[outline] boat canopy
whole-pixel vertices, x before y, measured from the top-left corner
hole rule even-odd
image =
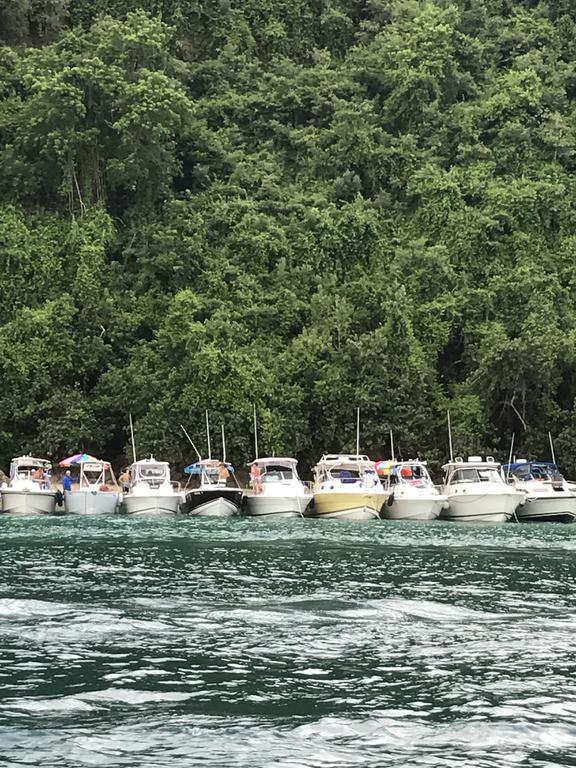
[[[461,458],[457,458],[453,461],[448,462],[441,468],[446,472],[453,469],[462,468],[473,466],[477,468],[484,468],[497,469],[500,467],[500,463],[495,461],[493,457],[487,456],[485,460],[480,457],[473,456],[475,457],[470,457],[465,461]]]
[[[374,470],[374,462],[371,461],[367,455],[349,454],[324,454],[318,462],[316,466],[319,467],[321,466],[327,469],[335,467],[351,467],[356,469],[360,467],[364,469],[370,469]]]
[[[260,467],[266,467],[271,465],[285,467],[295,468],[297,465],[297,461],[295,458],[287,457],[265,457],[259,458],[247,464],[250,467],[256,464]]]
[[[104,464],[106,468],[110,468],[110,464],[98,458],[92,456],[86,453],[78,453],[64,459],[59,462],[59,467],[68,467],[80,464]]]
[[[45,459],[36,458],[31,456],[21,456],[12,459],[11,464],[12,467],[18,469],[33,469],[51,467],[51,463]]]
[[[209,474],[217,474],[220,466],[224,464],[229,472],[234,474],[234,468],[231,464],[219,461],[215,459],[204,459],[187,466],[184,469],[184,473],[191,475],[201,475],[202,473]]]
[[[506,476],[511,474],[519,479],[524,480],[559,480],[563,478],[556,464],[552,462],[538,461],[530,461],[523,460],[502,466],[502,471]]]

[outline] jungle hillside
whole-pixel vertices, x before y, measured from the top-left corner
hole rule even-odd
[[[388,456],[388,433],[393,429],[398,455],[441,461],[447,458],[446,412],[451,411],[455,454],[488,453],[505,460],[514,433],[516,455],[548,459],[550,431],[561,467],[576,473],[576,10],[572,0],[142,0],[3,0],[0,17],[0,467],[24,451],[55,459],[83,449],[119,462],[131,454],[127,415],[133,414],[139,456],[151,452],[180,466],[196,457],[179,427],[182,423],[205,454],[204,411],[209,409],[218,454],[220,423],[225,423],[228,458],[241,464],[253,458],[252,411],[258,409],[260,454],[295,455],[308,466],[325,451],[355,450],[356,408],[362,409],[361,450],[376,458]]]

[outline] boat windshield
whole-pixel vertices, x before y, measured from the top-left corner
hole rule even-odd
[[[410,485],[416,487],[425,487],[431,484],[430,478],[426,469],[422,464],[404,464],[393,469],[390,475],[390,485],[397,485],[401,484]]]
[[[489,467],[484,468],[470,467],[467,467],[455,470],[449,481],[453,484],[463,483],[494,482],[501,483],[502,479],[497,469]]]
[[[160,481],[167,480],[167,468],[163,465],[141,465],[138,469],[138,478],[147,481]]]
[[[562,481],[564,478],[555,465],[547,464],[541,465],[533,464],[531,467],[531,479],[542,481]]]
[[[268,465],[263,468],[262,481],[266,483],[273,483],[285,481],[290,481],[296,477],[296,473],[290,467],[270,465]]]
[[[333,468],[330,473],[333,479],[339,479],[343,483],[354,483],[360,481],[360,472],[355,469]]]
[[[202,471],[202,477],[201,481],[203,484],[216,485],[228,485],[229,471],[223,472],[217,467],[204,467]]]

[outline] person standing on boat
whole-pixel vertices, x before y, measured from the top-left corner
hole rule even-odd
[[[119,475],[118,481],[120,485],[123,492],[127,492],[129,489],[130,475],[126,469]]]
[[[43,487],[46,490],[50,490],[51,486],[51,468],[49,464],[45,465],[42,473]]]
[[[44,474],[43,470],[40,466],[32,472],[30,476],[32,480],[33,481],[37,483],[42,483],[43,478]]]
[[[230,475],[229,471],[224,462],[220,462],[218,469],[218,480],[219,484],[225,485]]]
[[[70,470],[67,470],[62,480],[62,484],[64,492],[73,490],[72,489],[72,483],[73,483]]]
[[[257,494],[261,493],[262,489],[262,473],[260,468],[257,463],[253,463],[251,467],[250,475],[251,483],[255,493]]]

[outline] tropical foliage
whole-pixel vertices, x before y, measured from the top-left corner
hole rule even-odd
[[[456,453],[487,452],[505,458],[513,432],[517,454],[548,457],[548,431],[554,435],[561,464],[576,472],[576,12],[572,3],[525,0],[174,0],[7,0],[0,10],[0,465],[22,450],[55,457],[84,448],[119,460],[129,452],[128,413],[134,416],[138,448],[182,464],[192,453],[179,424],[201,444],[205,410],[209,409],[214,426],[225,423],[229,458],[239,464],[252,456],[252,408],[258,407],[261,451],[294,454],[309,465],[324,450],[354,449],[356,408],[362,412],[362,449],[386,457],[390,429],[401,454],[440,461],[447,456],[446,411],[451,411]]]

